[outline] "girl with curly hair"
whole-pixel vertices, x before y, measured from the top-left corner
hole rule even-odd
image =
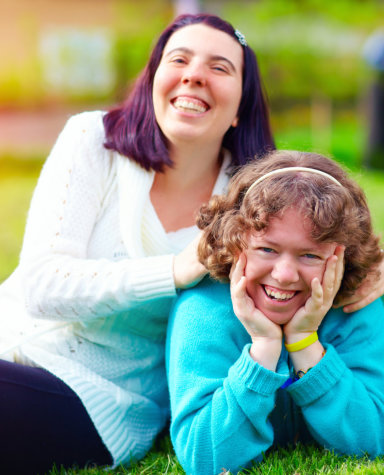
[[[217,474],[224,468],[234,472],[262,459],[262,454],[273,446],[299,442],[316,443],[339,453],[376,456],[384,453],[384,366],[384,307],[380,299],[349,315],[332,307],[333,303],[349,297],[366,278],[375,278],[383,258],[378,239],[373,232],[369,210],[362,190],[335,162],[315,153],[280,151],[245,166],[232,178],[227,195],[213,197],[200,211],[197,224],[203,232],[199,247],[199,257],[215,280],[205,279],[198,287],[183,292],[176,303],[169,325],[167,352],[167,362],[172,414],[171,436],[178,456],[188,474]]]

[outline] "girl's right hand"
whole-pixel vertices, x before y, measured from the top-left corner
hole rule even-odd
[[[253,359],[268,369],[275,370],[277,362],[281,352],[282,344],[282,331],[281,327],[270,320],[259,310],[255,306],[254,302],[248,294],[246,288],[246,278],[244,274],[246,263],[246,258],[243,252],[237,261],[233,264],[230,275],[230,286],[233,309],[235,314],[251,337],[252,343],[250,354]]]

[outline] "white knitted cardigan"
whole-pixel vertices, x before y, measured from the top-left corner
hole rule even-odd
[[[114,464],[127,463],[144,455],[166,422],[169,413],[164,361],[164,341],[169,310],[175,295],[172,267],[173,255],[181,250],[197,233],[196,227],[179,230],[171,236],[166,233],[150,201],[149,194],[155,172],[148,172],[132,161],[102,147],[105,138],[101,112],[87,112],[71,118],[60,135],[43,169],[31,203],[19,267],[0,288],[0,312],[1,316],[0,357],[11,359],[15,356],[25,364],[44,367],[67,383],[80,397],[105,444],[113,456]],[[212,194],[222,193],[229,181],[225,170],[230,159],[226,156]]]

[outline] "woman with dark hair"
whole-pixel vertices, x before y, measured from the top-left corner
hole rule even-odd
[[[253,51],[247,44],[244,36],[228,23],[213,15],[200,14],[196,15],[181,15],[163,32],[154,48],[148,63],[138,80],[132,93],[125,104],[107,114],[104,118],[107,139],[106,147],[134,160],[147,170],[166,171],[166,167],[175,165],[165,133],[159,122],[153,99],[154,85],[159,66],[164,62],[164,49],[172,35],[183,27],[200,24],[227,34],[241,47],[241,64],[238,71],[241,88],[239,102],[232,103],[237,120],[226,129],[220,140],[220,146],[226,148],[231,154],[231,166],[243,165],[256,155],[261,156],[269,150],[274,149],[274,144],[269,124],[268,111],[255,55]],[[213,45],[207,46],[207,52],[214,57]],[[219,64],[213,66],[219,74],[224,74]],[[196,78],[198,87],[203,89],[202,78]],[[175,59],[181,65],[184,59]],[[231,66],[228,62],[227,68]]]
[[[350,315],[332,308],[334,300],[349,298],[370,272],[374,276],[383,260],[378,237],[373,234],[370,215],[363,192],[336,163],[318,154],[280,151],[244,166],[232,180],[226,195],[214,197],[201,209],[197,224],[203,231],[199,247],[200,259],[212,276],[221,282],[206,279],[197,286],[181,293],[170,316],[167,345],[167,365],[172,414],[171,435],[177,456],[188,474],[214,475],[227,470],[234,473],[261,460],[268,448],[301,442],[320,445],[338,453],[375,457],[384,454],[384,308],[381,299]]]
[[[268,113],[255,56],[242,35],[226,22],[215,16],[202,14],[178,17],[161,35],[144,70],[126,103],[109,113],[87,112],[71,118],[60,135],[43,169],[31,203],[19,267],[1,288],[0,306],[5,328],[1,333],[0,390],[0,442],[1,468],[4,473],[43,473],[53,465],[126,464],[145,455],[168,420],[169,406],[164,361],[164,344],[168,315],[178,289],[194,285],[207,271],[197,260],[195,213],[212,195],[221,193],[226,187],[230,170],[274,147],[268,119]]]

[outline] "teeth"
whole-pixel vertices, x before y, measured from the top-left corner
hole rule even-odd
[[[174,106],[179,109],[189,111],[197,112],[202,113],[206,111],[207,109],[208,108],[201,103],[197,103],[189,100],[179,98],[174,102]]]
[[[279,291],[270,289],[266,287],[264,287],[265,291],[269,297],[271,297],[277,300],[283,301],[291,299],[295,294],[295,292],[293,291]]]

